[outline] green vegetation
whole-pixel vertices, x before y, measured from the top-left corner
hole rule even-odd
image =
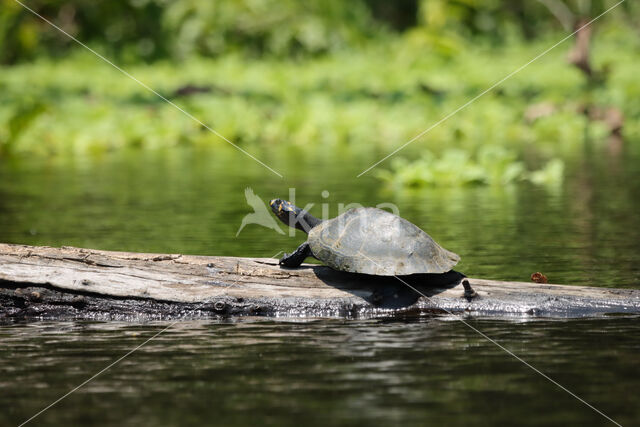
[[[441,157],[437,158],[429,151],[425,151],[420,159],[410,162],[403,158],[393,159],[392,164],[392,171],[384,170],[376,172],[379,177],[394,184],[404,186],[442,186],[447,187],[465,185],[505,185],[518,181],[527,180],[536,184],[552,184],[561,181],[564,170],[564,162],[559,159],[552,159],[541,169],[531,172],[527,172],[523,162],[517,160],[517,156],[514,152],[495,145],[488,145],[479,149],[477,159],[472,159],[467,151],[456,149],[448,149],[444,151]]]
[[[335,2],[307,6],[291,0],[276,6],[272,0],[231,2],[159,1],[118,2],[117,6],[101,0],[79,8],[68,3],[33,2],[35,8],[123,66],[127,71],[238,145],[258,154],[262,151],[301,146],[307,153],[325,153],[340,147],[379,158],[403,144],[566,35],[566,23],[538,2],[506,7],[496,0],[483,7],[471,1],[408,2],[387,13],[383,1]],[[566,61],[571,39],[435,128],[394,157],[390,169],[379,173],[384,180],[405,186],[486,184],[500,185],[521,180],[542,183],[558,181],[563,175],[563,159],[582,148],[586,139],[601,141],[613,131],[606,121],[589,117],[596,105],[619,110],[625,118],[622,133],[628,139],[640,139],[637,66],[640,60],[640,44],[628,14],[637,15],[634,6],[625,6],[599,21],[590,51],[593,67],[603,75],[597,83]],[[5,1],[0,16],[0,38],[5,66],[0,69],[0,155],[90,155],[130,147],[149,149],[179,145],[206,146],[226,143],[169,104],[34,17],[12,1]],[[568,9],[593,16],[614,3],[595,1],[592,9],[584,11],[569,1]]]

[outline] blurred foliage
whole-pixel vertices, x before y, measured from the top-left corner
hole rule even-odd
[[[446,149],[440,157],[436,157],[429,150],[423,152],[422,157],[411,162],[401,157],[393,160],[391,171],[387,170],[376,171],[378,176],[394,186],[407,187],[437,186],[450,187],[473,185],[485,185],[502,186],[526,180],[539,185],[553,185],[563,181],[564,163],[561,159],[555,158],[549,161],[544,167],[530,172],[526,170],[523,162],[518,160],[518,154],[502,147],[492,145],[488,145],[480,148],[474,157],[469,151],[457,149]]]
[[[346,145],[360,151],[390,150],[406,142],[548,46],[547,40],[525,45],[517,41],[498,48],[470,49],[454,57],[414,49],[413,45],[401,39],[307,60],[253,59],[231,54],[215,59],[196,58],[179,65],[168,62],[130,66],[126,70],[233,141],[256,150],[289,145],[304,147],[310,154]],[[127,77],[81,48],[65,60],[43,60],[4,68],[0,78],[0,122],[5,124],[35,101],[50,106],[31,121],[19,136],[9,136],[7,126],[0,126],[0,145],[11,139],[13,152],[37,152],[44,154],[90,152],[137,146],[150,148],[180,144],[220,144],[220,139]],[[592,52],[596,63],[608,63],[612,72],[607,84],[585,93],[585,76],[565,63],[566,50],[555,50],[445,122],[436,127],[409,148],[428,148],[436,154],[452,146],[472,152],[485,145],[508,147],[521,155],[529,149],[548,159],[579,150],[586,133],[597,139],[608,134],[599,122],[588,121],[580,106],[594,97],[606,105],[616,105],[626,117],[623,133],[632,138],[640,136],[638,123],[640,86],[636,77],[640,43],[624,27],[603,27]],[[524,117],[530,107],[541,102],[553,105],[552,113],[527,122]]]
[[[0,140],[0,154],[7,154],[11,152],[13,145],[21,134],[22,134],[36,118],[46,110],[46,105],[39,102],[30,102],[28,101],[18,106],[18,107],[9,117],[6,124],[6,128],[4,140]]]
[[[325,0],[321,2],[301,2],[297,0],[263,0],[217,1],[182,0],[168,2],[163,17],[163,27],[176,36],[172,41],[170,49],[177,57],[184,58],[193,53],[208,55],[215,55],[241,49],[260,54],[267,53],[277,55],[326,52],[348,45],[356,45],[366,37],[374,34],[369,13],[362,2],[357,1],[347,2],[340,0]]]
[[[410,162],[402,157],[392,160],[392,172],[385,170],[377,172],[381,178],[390,182],[404,186],[451,186],[484,184],[499,185],[508,184],[524,178],[524,167],[515,154],[500,147],[488,146],[480,149],[474,159],[468,151],[457,149],[446,149],[440,157],[435,156],[429,151],[425,151],[420,159]]]
[[[333,149],[345,147],[378,159],[407,141],[564,37],[582,17],[594,17],[615,3],[607,0],[580,1],[432,0],[398,1],[368,0],[312,2],[253,0],[199,2],[195,0],[53,1],[35,0],[26,4],[102,54],[126,65],[126,70],[240,146],[255,152],[281,147],[300,148],[303,156],[332,156]],[[602,121],[592,121],[585,113],[593,103],[615,107],[625,118],[622,131],[627,138],[640,138],[640,84],[636,74],[640,53],[637,2],[626,2],[598,22],[591,53],[594,67],[607,73],[596,86],[566,61],[570,40],[432,130],[398,155],[418,159],[412,162],[397,159],[383,179],[404,185],[498,185],[521,180],[542,184],[562,179],[564,157],[582,148],[585,137],[602,140],[610,132]],[[165,102],[82,48],[12,0],[0,0],[0,113],[0,154],[76,155],[134,147],[149,148],[224,144],[219,138]]]
[[[405,32],[417,45],[444,50],[456,50],[470,37],[483,37],[495,44],[514,37],[531,39],[562,28],[569,32],[580,17],[594,17],[616,2],[612,0],[553,0],[521,1],[499,0],[403,0],[392,2],[384,0],[330,0],[303,2],[292,0],[124,0],[120,1],[102,0],[32,0],[23,3],[83,42],[95,46],[119,61],[154,60],[165,58],[183,59],[192,55],[214,56],[239,51],[251,54],[280,56],[316,54],[361,46],[365,42],[390,36],[390,32]],[[9,64],[42,56],[61,56],[76,48],[68,38],[24,8],[14,0],[0,0],[0,63]],[[636,25],[640,10],[638,2],[627,1],[614,14],[621,21]]]
[[[122,61],[153,60],[169,57],[181,60],[194,54],[211,56],[241,50],[250,54],[269,55],[315,54],[329,51],[349,45],[354,46],[383,32],[375,22],[364,1],[324,0],[320,2],[301,2],[294,0],[234,0],[212,1],[184,0],[95,0],[89,1],[37,0],[26,2],[28,6],[70,34],[90,45],[97,45],[110,56]],[[11,63],[44,55],[60,55],[75,47],[66,37],[12,0],[0,0],[0,62]]]
[[[150,59],[165,56],[169,53],[166,48],[170,34],[161,28],[164,11],[155,1],[137,0],[114,1],[104,0],[87,0],[75,1],[55,0],[39,1],[22,1],[37,13],[54,23],[67,33],[90,45],[100,45],[110,55],[116,56],[118,60]],[[0,0],[0,63],[9,64],[44,56],[59,57],[79,47],[66,36],[27,10],[14,0]]]

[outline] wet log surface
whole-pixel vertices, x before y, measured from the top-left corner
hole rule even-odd
[[[640,290],[498,281],[468,278],[477,295],[474,299],[464,298],[462,285],[437,284],[430,275],[403,276],[403,280],[415,287],[424,297],[396,278],[371,276],[338,272],[323,266],[308,263],[297,269],[282,269],[273,258],[246,258],[116,252],[68,247],[58,248],[0,244],[0,320],[25,319],[65,319],[69,318],[135,320],[193,318],[253,315],[299,317],[360,317],[404,315],[434,312],[503,317],[518,316],[579,317],[618,313],[640,313]]]

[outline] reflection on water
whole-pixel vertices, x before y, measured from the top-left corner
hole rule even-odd
[[[248,319],[236,322],[180,322],[36,419],[39,425],[115,424],[138,425],[244,425],[257,422],[277,425],[372,424],[424,425],[431,422],[452,425],[521,424],[606,424],[602,417],[454,319],[425,317],[414,319],[355,321],[318,320],[285,322]],[[509,322],[489,320],[472,320],[474,325],[625,426],[640,417],[636,396],[640,326],[636,317],[595,320]],[[17,425],[166,326],[162,323],[141,325],[110,323],[38,323],[0,326],[1,404],[0,425]]]

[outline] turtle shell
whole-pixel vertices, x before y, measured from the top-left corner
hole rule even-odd
[[[333,219],[323,222],[309,231],[308,240],[312,253],[315,257],[336,270],[384,276],[424,273],[444,273],[452,269],[460,259],[458,255],[441,247],[426,233],[418,227],[405,219],[383,210],[375,208],[358,208],[352,209]]]

